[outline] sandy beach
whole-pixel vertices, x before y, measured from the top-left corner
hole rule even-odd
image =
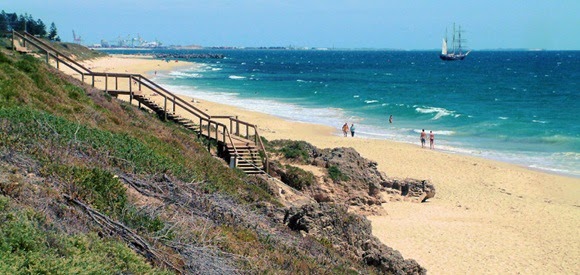
[[[361,155],[378,163],[378,169],[390,177],[428,179],[437,187],[436,197],[426,203],[390,202],[383,205],[387,215],[367,217],[372,221],[374,234],[386,244],[400,251],[404,257],[415,259],[432,274],[577,274],[580,264],[580,179],[535,171],[515,165],[485,159],[421,148],[417,138],[417,145],[375,139],[344,137],[339,133],[339,124],[337,128],[289,121],[276,117],[203,100],[187,99],[199,108],[213,115],[236,115],[241,119],[259,126],[260,134],[269,140],[278,139],[304,140],[320,148],[351,147],[357,150]],[[155,72],[194,67],[195,63],[183,62],[166,62],[149,58],[125,56],[114,56],[84,62],[92,71],[146,74],[154,78]]]

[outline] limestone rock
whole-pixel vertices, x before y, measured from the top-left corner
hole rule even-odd
[[[347,256],[355,258],[369,265],[374,266],[386,274],[426,274],[426,270],[418,264],[415,260],[409,259],[404,259],[399,252],[381,243],[377,238],[372,235],[372,230],[370,222],[364,217],[356,214],[348,213],[346,207],[336,204],[323,203],[319,204],[312,204],[287,209],[283,221],[292,230],[301,232],[304,236],[311,236],[318,240],[323,239],[327,240],[340,251]]]

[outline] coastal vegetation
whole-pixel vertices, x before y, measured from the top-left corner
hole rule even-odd
[[[52,41],[60,41],[57,28],[54,22],[50,25],[48,32],[45,23],[40,19],[34,19],[32,15],[26,14],[6,13],[3,9],[0,13],[0,34],[4,34],[13,30],[21,32],[27,31],[29,33],[35,36],[48,39]]]
[[[374,253],[363,260],[355,252],[361,250],[362,242],[350,243],[351,236],[335,231],[314,236],[304,236],[296,232],[308,227],[288,227],[283,204],[260,178],[243,175],[212,156],[195,134],[170,122],[160,121],[154,114],[114,98],[57,71],[30,55],[24,55],[5,49],[0,50],[0,271],[8,273],[65,273],[92,272],[146,274],[181,273],[275,273],[281,270],[290,273],[388,273],[402,266],[410,270],[423,271],[414,261],[405,261],[398,255],[398,265],[392,264],[381,256],[384,248],[373,245]],[[372,238],[366,223],[360,224],[362,218],[342,210],[333,211],[346,227],[358,229],[347,233],[362,239]],[[296,168],[288,168],[296,182],[296,188],[304,188],[314,183],[312,174]],[[305,159],[303,145],[287,150],[288,156]],[[335,209],[334,204],[328,204],[322,209]]]

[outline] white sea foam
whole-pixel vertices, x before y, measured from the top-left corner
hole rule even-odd
[[[546,124],[547,122],[548,121],[538,120],[532,120],[532,122],[543,124]]]
[[[189,86],[183,86],[163,85],[169,90],[175,93],[193,97],[196,99],[206,100],[214,102],[230,102],[227,104],[237,107],[249,110],[268,114],[294,121],[309,123],[319,124],[338,127],[346,121],[357,124],[363,119],[345,115],[341,109],[329,108],[307,108],[292,104],[279,102],[274,100],[254,99],[242,99],[238,97],[240,93],[206,91],[196,90]]]
[[[447,130],[436,130],[432,132],[436,135],[450,136],[455,134],[455,131]],[[412,129],[412,132],[419,134],[421,133],[423,129]],[[428,132],[432,130],[425,130],[426,133],[430,133]]]
[[[380,101],[376,100],[365,100],[364,102],[368,104],[376,103]]]
[[[202,74],[194,72],[182,71],[171,71],[168,75],[174,78],[184,79],[189,78],[202,78],[203,76]]]
[[[231,75],[227,78],[237,80],[245,79],[247,78],[243,76]]]
[[[354,95],[353,98],[359,98],[361,96],[357,95]]]
[[[277,102],[272,100],[252,99],[240,99],[238,93],[230,92],[201,91],[189,86],[174,86],[164,85],[169,90],[177,94],[187,95],[199,100],[206,100],[216,102],[226,102],[237,107],[269,114],[286,119],[294,121],[319,124],[336,127],[338,136],[340,133],[338,129],[344,122],[353,123],[358,126],[357,135],[360,138],[386,139],[418,145],[418,135],[421,130],[413,128],[404,128],[397,125],[389,127],[390,124],[374,126],[365,124],[362,118],[349,116],[340,109],[326,108],[307,108],[292,104]],[[566,174],[580,177],[580,154],[573,152],[555,154],[532,152],[510,152],[476,148],[471,142],[461,140],[461,135],[457,135],[455,131],[443,129],[433,131],[436,135],[436,146],[437,150],[469,155],[473,155],[522,165],[532,168],[550,172]],[[443,108],[413,105],[417,113],[429,114],[433,115],[433,120],[446,116],[460,116],[456,112]],[[564,137],[555,136],[544,142],[568,142]],[[403,104],[392,104],[398,106],[411,108],[411,106]],[[547,123],[549,122],[535,119],[534,123]],[[166,83],[171,80],[171,75],[166,77]],[[497,117],[504,120],[509,117]],[[183,73],[194,73],[189,70]],[[159,82],[163,82],[163,76]],[[365,103],[370,103],[370,99]],[[427,132],[432,129],[426,129]]]
[[[439,135],[450,136],[455,134],[455,131],[445,130],[442,130],[438,131],[434,131],[434,134]]]
[[[497,117],[502,120],[506,120],[509,118],[507,117]]]
[[[423,108],[418,106],[415,110],[420,113],[429,114],[435,113],[435,116],[431,119],[433,120],[437,120],[441,118],[442,117],[452,115],[455,117],[458,117],[456,116],[455,111],[451,111],[444,108],[434,107],[430,107],[424,106]]]

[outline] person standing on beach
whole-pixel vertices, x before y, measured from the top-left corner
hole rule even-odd
[[[355,132],[355,128],[354,124],[351,124],[350,129],[352,138],[353,136],[354,138]]]
[[[389,118],[389,123],[392,123],[393,117],[391,114]]]
[[[434,134],[431,130],[430,132],[430,136],[429,134],[430,142],[430,149],[434,149]]]
[[[342,130],[345,138],[346,136],[347,138],[347,136],[349,129],[348,124],[346,123],[342,126]]]
[[[424,129],[423,128],[420,136],[421,145],[423,149],[425,146],[426,138],[426,134]]]

